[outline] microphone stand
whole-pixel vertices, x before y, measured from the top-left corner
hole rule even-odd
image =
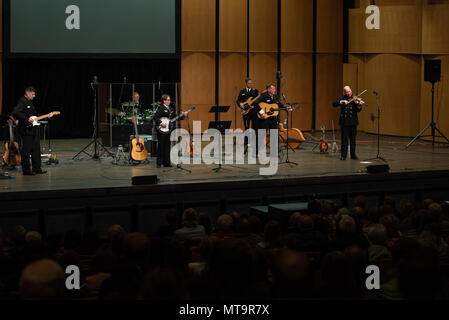
[[[94,119],[93,123],[94,129],[92,140],[91,142],[87,144],[84,148],[75,155],[72,159],[73,160],[78,157],[81,153],[85,153],[86,154],[93,159],[96,160],[100,159],[100,157],[98,153],[98,149],[101,147],[108,155],[109,156],[114,157],[114,155],[105,148],[103,144],[99,141],[98,142],[97,131],[98,124],[97,113],[97,84],[98,86],[97,78],[95,75],[91,84],[91,88],[93,89],[93,103],[94,115]],[[94,145],[94,152],[92,155],[86,152],[86,149],[90,147],[93,143]]]
[[[376,118],[378,123],[377,134],[377,154],[375,158],[367,159],[363,161],[377,160],[380,160],[384,162],[388,162],[384,158],[380,156],[380,119],[381,109],[379,99],[379,95],[375,90],[374,93],[376,96],[377,108],[378,113],[377,117],[373,117],[373,119]]]
[[[281,164],[289,164],[291,168],[292,165],[298,165],[298,163],[292,162],[289,159],[289,150],[291,147],[289,144],[289,113],[290,113],[287,106],[285,109],[287,115],[286,122],[286,128],[283,129],[285,129],[287,133],[286,146],[286,157],[285,161],[280,163]],[[283,93],[282,94],[284,100],[284,104],[287,105],[285,97]],[[292,147],[293,153],[294,151]],[[280,135],[279,136],[280,138]]]

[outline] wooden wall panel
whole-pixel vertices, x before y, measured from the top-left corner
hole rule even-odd
[[[343,65],[343,85],[345,86],[347,85],[351,87],[354,92],[359,92],[358,85],[358,64],[354,63],[346,63],[344,64]]]
[[[250,52],[277,52],[277,10],[278,12],[277,0],[250,0]]]
[[[232,106],[229,111],[221,116],[220,120],[231,120],[232,124],[231,128],[244,128],[241,116],[233,99],[237,97],[239,91],[245,87],[246,69],[246,54],[238,53],[221,53],[219,60],[220,75],[219,84],[219,104]]]
[[[343,48],[343,1],[327,0],[317,0],[317,52],[322,53],[338,53],[342,52]]]
[[[220,1],[220,16],[219,20],[220,24],[219,32],[220,50],[222,52],[247,52],[247,0],[227,0],[225,1]]]
[[[182,51],[203,51],[208,52],[215,51],[215,1],[207,0],[182,0],[181,25],[181,39]]]
[[[339,109],[332,106],[332,104],[342,91],[343,85],[342,81],[343,77],[343,68],[341,62],[342,58],[341,54],[317,54],[317,69],[316,90],[317,94],[316,99],[316,128],[319,128],[323,123],[328,131],[332,129],[332,120],[334,120],[334,125],[338,128]]]
[[[443,56],[438,56],[426,57],[424,58],[441,59],[442,63],[441,76],[440,82],[436,83],[435,84],[434,120],[437,126],[445,136],[449,138],[449,55],[445,55]],[[431,121],[431,83],[424,81],[424,59],[423,57],[421,72],[421,96],[420,119],[420,123],[419,128],[422,129]],[[430,129],[425,133],[430,135]]]
[[[312,122],[312,54],[298,54],[284,53],[281,57],[281,70],[284,77],[281,83],[281,90],[285,95],[288,102],[298,102],[301,109],[293,111],[292,116],[293,122],[293,126],[302,130],[310,130]],[[285,113],[283,113],[281,118],[285,118]]]
[[[380,13],[381,17],[379,30],[368,30],[365,25],[365,21],[368,16],[365,12],[366,4],[357,9],[350,9],[349,16],[349,52],[354,53],[412,53],[417,54],[421,53],[421,25],[422,9],[420,1],[410,0],[398,2],[376,3],[380,8]]]
[[[313,0],[282,0],[281,5],[281,52],[305,52],[310,53],[313,49]]]
[[[215,55],[210,53],[182,53],[181,70],[181,81],[182,103],[185,104],[205,104],[214,103],[215,97]]]
[[[357,82],[351,86],[354,92],[358,93],[364,91],[362,90],[369,89],[366,85],[365,77],[366,71],[365,73],[366,67],[366,59],[367,55],[363,54],[356,55],[349,55],[349,63],[358,66],[356,67],[357,75]],[[365,116],[366,110],[364,110],[363,113],[359,114],[359,125],[358,129],[364,131],[368,132],[372,132],[378,128],[371,122],[369,117]],[[368,91],[367,94],[362,97],[367,100],[368,105],[375,103],[370,97],[370,93]],[[344,77],[343,85],[347,84]],[[371,88],[370,90],[375,88]]]
[[[369,123],[370,113],[377,114],[377,106],[375,96],[371,91],[375,90],[379,92],[382,113],[381,118],[381,134],[404,136],[415,136],[419,127],[420,107],[420,80],[421,74],[420,57],[413,55],[385,54],[379,54],[366,56],[366,76],[364,89],[368,89],[368,93],[364,98],[368,105],[359,116],[364,119],[364,123]],[[366,131],[374,133],[377,131],[377,125],[372,124],[367,126]]]
[[[277,55],[274,53],[252,53],[250,56],[250,77],[254,80],[254,85],[260,92],[265,90],[268,83],[276,83],[277,59]]]
[[[449,54],[449,29],[448,25],[449,15],[449,2],[444,3],[434,4],[427,4],[423,6],[422,40],[422,50],[423,54]]]

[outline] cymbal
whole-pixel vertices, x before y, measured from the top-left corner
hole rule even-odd
[[[120,110],[116,109],[112,109],[112,110],[108,108],[106,109],[106,113],[110,114],[116,116],[114,115],[118,115],[120,114]]]

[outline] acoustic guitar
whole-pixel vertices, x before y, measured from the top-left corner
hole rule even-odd
[[[322,134],[322,136],[319,145],[319,149],[321,153],[327,153],[329,149],[329,145],[326,141],[325,134],[325,127],[323,123],[321,126]]]
[[[266,119],[270,117],[277,117],[279,114],[279,110],[281,110],[277,104],[270,104],[263,102],[262,101],[259,105],[261,109],[266,114],[266,118],[263,118],[260,113],[257,113],[258,117],[261,119]]]
[[[136,118],[137,117],[133,116],[132,119],[134,126],[135,133],[135,137],[136,138],[132,139],[131,158],[136,161],[142,161],[148,158],[148,153],[145,147],[143,138],[139,138],[139,136],[136,122]]]
[[[5,164],[11,166],[15,166],[20,164],[21,162],[21,157],[18,144],[15,140],[14,138],[13,127],[13,119],[12,121],[11,119],[7,121],[9,126],[9,130],[10,140],[5,143],[5,152],[3,156],[4,165]]]

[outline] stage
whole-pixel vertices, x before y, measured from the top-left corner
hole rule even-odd
[[[260,176],[259,171],[260,165],[237,164],[233,165],[222,164],[222,169],[217,172],[212,171],[219,165],[181,165],[192,173],[175,168],[156,168],[156,158],[150,156],[148,162],[135,165],[124,164],[118,165],[113,165],[113,158],[100,150],[100,160],[93,160],[83,153],[73,161],[72,158],[91,140],[83,139],[51,140],[52,153],[56,154],[59,165],[45,165],[46,158],[43,158],[43,168],[49,172],[45,175],[23,176],[20,169],[8,171],[15,179],[0,181],[2,192],[14,193],[19,192],[129,187],[131,183],[131,177],[145,175],[158,175],[158,185],[165,185],[220,182],[251,181],[281,179],[361,175],[366,175],[366,166],[373,164],[384,164],[379,160],[371,160],[372,163],[364,163],[363,160],[377,157],[377,139],[375,135],[359,133],[357,143],[357,153],[360,160],[351,160],[349,156],[345,161],[340,161],[340,153],[321,154],[318,149],[312,150],[315,146],[315,142],[306,142],[293,152],[289,150],[289,161],[298,163],[295,165],[282,163],[285,159],[286,155],[285,151],[280,153],[278,170],[276,174],[271,176]],[[391,173],[416,172],[438,170],[449,170],[449,149],[443,145],[432,148],[431,143],[419,141],[414,143],[408,150],[404,149],[410,139],[393,137],[382,137],[380,155],[387,160]],[[106,148],[115,154],[117,148]],[[88,148],[87,152],[93,154],[93,148]],[[44,144],[44,153],[49,144]],[[321,135],[316,133],[317,139]],[[337,141],[339,148],[341,142]]]
[[[132,166],[113,165],[113,158],[102,155],[99,160],[93,160],[85,154],[72,161],[73,156],[88,143],[90,139],[51,140],[52,151],[57,154],[59,165],[43,165],[48,174],[24,177],[19,170],[8,171],[15,179],[0,180],[1,223],[10,228],[20,223],[41,231],[51,232],[94,224],[104,235],[109,224],[119,223],[131,230],[141,230],[151,233],[155,227],[164,223],[164,216],[169,208],[180,212],[187,207],[196,207],[199,211],[208,212],[213,219],[222,213],[236,211],[249,214],[257,208],[268,213],[270,204],[307,202],[311,199],[330,199],[342,206],[351,206],[355,197],[360,194],[366,195],[370,204],[377,204],[386,196],[392,196],[397,199],[406,198],[418,200],[428,197],[440,200],[449,200],[449,149],[444,146],[432,148],[430,143],[419,141],[405,151],[409,138],[381,137],[381,156],[385,158],[390,168],[390,173],[368,174],[365,167],[372,164],[383,164],[378,159],[368,163],[360,163],[365,159],[377,157],[377,140],[375,135],[359,133],[357,148],[358,160],[340,160],[340,154],[320,154],[314,142],[306,142],[293,152],[289,152],[289,159],[298,165],[282,164],[286,153],[281,156],[277,173],[272,176],[259,176],[259,165],[224,165],[217,173],[213,170],[218,165],[182,165],[192,173],[175,168],[156,168],[156,159],[151,157],[149,163]],[[131,182],[132,176],[157,175],[158,184],[133,186]]]

